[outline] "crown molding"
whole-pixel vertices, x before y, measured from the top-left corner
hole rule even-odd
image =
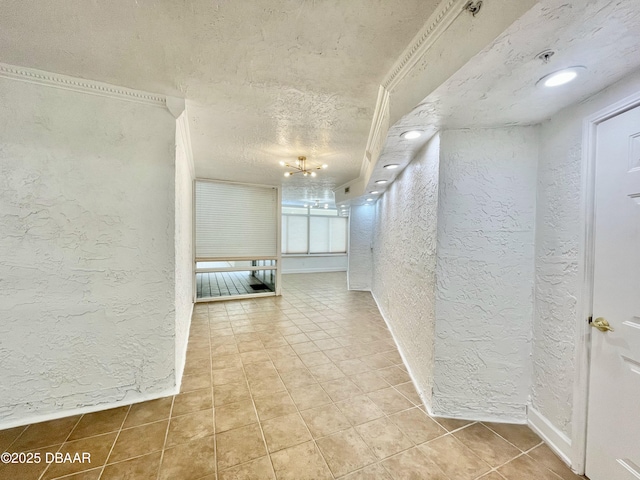
[[[391,91],[404,79],[419,60],[431,47],[440,36],[464,10],[467,0],[444,0],[439,7],[429,18],[425,24],[401,55],[383,81],[382,85],[386,90]]]
[[[383,144],[388,130],[389,114],[389,103],[390,97],[389,92],[384,86],[380,86],[377,99],[371,126],[368,138],[364,157],[361,166],[360,177],[364,177],[370,171],[377,161],[382,149]]]
[[[0,63],[0,78],[5,78],[39,85],[57,88],[87,94],[95,95],[167,108],[167,97],[163,95],[154,94],[147,92],[125,88],[101,82],[90,80],[29,68]]]

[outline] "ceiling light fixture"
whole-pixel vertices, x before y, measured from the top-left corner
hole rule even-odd
[[[374,182],[376,183],[374,184],[386,184],[387,182],[387,180],[379,180]]]
[[[299,156],[294,165],[292,165],[282,161],[278,162],[285,167],[295,169],[294,171],[285,172],[283,176],[288,177],[301,172],[303,176],[308,177],[306,176],[316,177],[316,172],[313,170],[325,169],[329,166],[325,164],[320,166],[310,167],[307,164],[307,158],[304,156]]]
[[[374,200],[371,198],[366,199],[367,202],[370,202]]]
[[[418,138],[422,135],[422,132],[418,130],[411,130],[413,131],[408,131],[401,134],[401,138],[408,140],[410,140]]]
[[[400,166],[397,164],[387,164],[389,165],[385,165],[383,168],[391,170],[394,169],[396,169]]]
[[[544,76],[535,85],[542,85],[546,87],[554,87],[563,85],[575,80],[582,71],[586,70],[586,67],[582,66],[574,66],[557,71]]]
[[[370,191],[370,194],[375,194],[373,195],[380,193],[377,191]]]

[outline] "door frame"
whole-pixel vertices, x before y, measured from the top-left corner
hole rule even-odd
[[[640,91],[606,107],[587,117],[583,121],[582,141],[581,198],[581,235],[578,256],[578,275],[580,286],[576,307],[577,318],[576,335],[575,373],[573,394],[572,433],[572,469],[579,474],[585,474],[590,361],[591,330],[587,321],[593,314],[593,303],[595,252],[594,248],[595,234],[595,182],[597,129],[600,123],[634,108],[640,106]]]

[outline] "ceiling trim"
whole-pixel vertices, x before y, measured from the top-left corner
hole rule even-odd
[[[5,78],[39,85],[51,87],[83,93],[113,98],[167,108],[167,97],[138,90],[134,90],[105,83],[58,74],[29,68],[0,63],[0,78]]]
[[[453,22],[463,11],[468,2],[467,0],[444,0],[439,6],[437,10],[431,15],[425,24],[401,55],[383,81],[382,85],[386,90],[391,91],[404,79],[419,60],[431,47],[440,36]]]

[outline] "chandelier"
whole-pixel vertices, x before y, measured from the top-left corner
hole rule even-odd
[[[298,173],[302,173],[304,177],[308,176],[315,177],[316,175],[315,170],[325,169],[329,166],[325,164],[320,166],[310,167],[307,164],[307,160],[305,156],[299,156],[294,165],[281,161],[280,164],[288,168],[295,169],[294,171],[288,171],[284,173],[284,177],[289,177],[293,175]]]

